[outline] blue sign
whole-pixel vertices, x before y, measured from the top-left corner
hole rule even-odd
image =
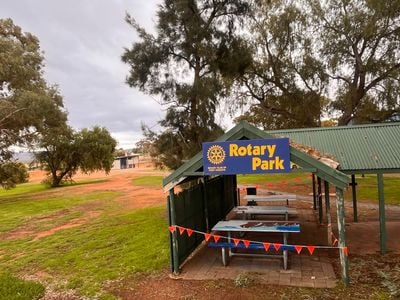
[[[274,139],[243,140],[220,142],[211,142],[203,143],[202,148],[204,174],[208,175],[235,174],[270,173],[286,173],[290,172],[290,150],[288,138],[278,138]]]

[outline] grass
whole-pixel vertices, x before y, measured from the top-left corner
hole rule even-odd
[[[5,198],[7,198],[11,196],[20,195],[31,193],[34,193],[44,191],[50,189],[50,186],[46,185],[47,184],[33,183],[27,183],[18,185],[14,188],[10,189],[6,189],[0,188],[0,199]]]
[[[70,186],[84,185],[88,184],[92,184],[109,181],[106,179],[88,179],[84,180],[81,180],[77,182],[67,182],[61,186],[57,188],[53,188],[49,185],[44,183],[26,183],[18,185],[14,188],[10,189],[6,189],[0,188],[0,200],[3,198],[8,198],[14,196],[20,196],[24,194],[28,194],[46,191],[47,190],[53,191],[59,189]]]
[[[0,273],[0,299],[15,300],[32,300],[41,298],[44,294],[45,289],[44,286],[39,283],[34,282],[30,281],[25,281],[12,276],[8,273]]]
[[[311,179],[310,174],[306,173],[287,173],[283,174],[257,174],[239,175],[237,176],[238,180],[238,184],[258,184],[275,183],[279,183],[283,181],[287,181],[287,183],[288,183],[297,179],[298,180],[303,183],[311,183]]]
[[[21,274],[34,275],[41,272],[49,275],[46,280],[60,290],[73,289],[84,295],[91,297],[113,298],[105,289],[107,282],[131,276],[140,273],[150,273],[166,267],[169,259],[168,236],[167,224],[164,206],[130,211],[126,211],[115,198],[120,194],[115,192],[103,191],[93,192],[81,195],[73,195],[66,192],[61,196],[54,195],[36,185],[28,187],[20,187],[9,196],[0,195],[0,233],[27,226],[35,232],[49,229],[60,225],[71,220],[84,216],[85,208],[94,204],[96,211],[100,211],[100,215],[93,219],[88,219],[84,225],[77,227],[61,230],[52,235],[36,240],[29,236],[16,239],[0,239],[0,270],[4,270],[12,274]],[[9,278],[0,277],[0,286],[8,284]],[[17,293],[17,286],[11,285],[10,289]]]
[[[33,221],[42,217],[42,218],[55,213],[70,209],[79,204],[92,201],[99,201],[107,199],[116,194],[113,192],[96,192],[87,194],[74,196],[58,196],[46,197],[46,195],[38,198],[36,192],[29,197],[26,193],[20,196],[15,196],[8,199],[4,197],[0,197],[0,204],[2,208],[0,211],[0,217],[1,221],[0,226],[0,232],[10,231],[27,222]]]
[[[357,188],[357,199],[364,201],[372,200],[373,202],[377,202],[378,196],[377,179],[377,175],[365,175],[363,178],[360,174],[356,176]],[[384,195],[386,204],[400,204],[400,177],[396,175],[384,175]],[[346,197],[351,200],[351,189],[347,190]]]
[[[307,194],[312,192],[312,180],[309,173],[290,173],[288,174],[266,174],[244,175],[238,175],[238,184],[247,185],[258,185],[264,188],[268,188],[268,185],[272,186],[272,189],[285,191],[296,192],[296,189],[303,191],[307,191]],[[363,176],[359,175],[356,176],[357,188],[357,199],[361,201],[366,201],[378,203],[377,175],[368,175]],[[400,193],[400,177],[397,175],[388,174],[384,176],[384,189],[385,203],[389,204],[400,205],[400,199],[398,196]],[[350,187],[345,190],[345,200],[352,200],[352,192]],[[331,192],[334,190],[331,186]]]
[[[154,187],[161,187],[162,185],[162,181],[163,177],[161,176],[142,176],[140,177],[134,178],[132,181],[133,184],[137,186]]]

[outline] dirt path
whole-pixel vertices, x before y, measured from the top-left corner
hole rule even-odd
[[[132,183],[132,179],[142,176],[156,175],[161,176],[165,176],[165,172],[149,170],[150,169],[128,169],[124,170],[112,170],[108,176],[103,173],[85,174],[78,174],[73,179],[77,181],[84,179],[100,180],[100,182],[65,187],[48,191],[47,190],[46,195],[52,197],[63,196],[67,194],[74,195],[84,195],[91,192],[98,192],[105,191],[116,192],[120,194],[114,200],[121,202],[125,209],[130,210],[141,208],[149,207],[165,203],[165,196],[161,186],[148,188],[141,186],[136,186]],[[0,238],[8,240],[31,237],[35,240],[54,234],[59,231],[70,228],[81,226],[92,220],[100,215],[99,210],[104,203],[100,201],[92,201],[90,202],[77,205],[70,209],[64,210],[42,217],[31,219],[29,223],[24,224],[7,233],[0,234]],[[59,224],[49,229],[41,231],[37,231],[38,224],[48,221],[55,221],[68,213],[81,212],[83,216]],[[37,183],[43,181],[45,174],[43,171],[35,171],[30,173],[30,182]]]

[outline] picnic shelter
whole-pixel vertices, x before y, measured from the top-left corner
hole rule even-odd
[[[226,216],[237,204],[238,195],[236,174],[213,176],[205,175],[203,156],[201,151],[168,176],[164,178],[163,183],[164,190],[169,193],[167,199],[169,219],[169,225],[180,226],[200,232],[209,232],[212,227]],[[303,148],[296,145],[289,146],[290,154],[290,161],[300,168],[292,171],[311,172],[320,180],[324,182],[324,187],[329,189],[330,185],[334,187],[336,192],[336,201],[338,232],[338,246],[340,258],[342,280],[347,284],[349,280],[348,271],[348,264],[345,231],[344,204],[344,189],[348,186],[350,179],[346,174],[335,168],[337,165],[328,157],[311,155]],[[200,235],[181,236],[176,230],[171,232],[170,237],[171,261],[171,269],[174,274],[179,273],[182,264],[205,239]],[[245,122],[241,122],[214,142],[246,140],[271,139],[277,138],[271,134],[252,126]],[[329,194],[325,196],[326,205],[329,206]]]

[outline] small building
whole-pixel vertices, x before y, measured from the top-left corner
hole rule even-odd
[[[137,154],[131,154],[127,155],[115,157],[114,162],[112,168],[113,170],[117,169],[121,169],[136,168],[139,166],[139,155]]]
[[[13,160],[16,161],[20,162],[25,165],[27,169],[31,170],[40,168],[42,166],[41,165],[35,158],[35,157],[34,153],[30,152],[17,152],[13,154]]]

